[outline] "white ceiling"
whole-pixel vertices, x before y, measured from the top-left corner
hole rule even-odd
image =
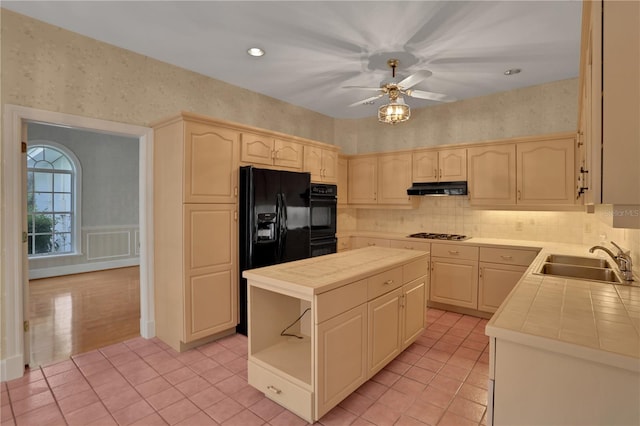
[[[406,76],[419,70],[429,70],[434,74],[413,88],[452,95],[459,100],[578,76],[580,40],[581,0],[561,1],[294,1],[290,2],[270,1],[3,1],[2,7],[108,43],[333,117],[356,118],[374,116],[384,97],[374,105],[346,106],[376,94],[370,91],[342,88],[348,85],[376,87],[391,74],[385,60],[393,57],[400,59],[399,76]],[[438,102],[406,98],[407,104],[416,108],[434,105]],[[257,45],[267,52],[262,58],[248,57],[246,49]],[[521,74],[506,77],[503,73],[508,68],[522,68]]]

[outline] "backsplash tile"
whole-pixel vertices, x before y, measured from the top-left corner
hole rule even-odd
[[[601,220],[606,213],[607,206],[598,206],[595,214],[589,214],[579,211],[519,211],[483,210],[470,207],[467,197],[453,197],[420,197],[418,208],[411,210],[376,209],[340,209],[338,223],[340,231],[350,230],[400,233],[431,232],[465,234],[472,237],[501,238],[520,240],[541,241],[593,245],[604,243],[611,248],[610,240],[631,251],[635,272],[640,274],[640,229],[616,229]]]

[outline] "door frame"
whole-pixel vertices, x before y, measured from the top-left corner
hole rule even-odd
[[[153,275],[153,134],[152,128],[62,113],[6,104],[4,108],[2,145],[1,149],[2,173],[0,177],[2,192],[2,212],[0,232],[2,259],[0,270],[1,288],[4,294],[0,308],[4,342],[0,364],[0,380],[4,381],[21,377],[24,372],[24,366],[29,362],[30,354],[25,354],[23,323],[24,319],[23,304],[23,283],[26,278],[23,273],[23,262],[29,261],[23,257],[22,243],[22,215],[27,213],[22,211],[21,128],[23,122],[38,122],[46,124],[67,126],[86,130],[137,138],[139,142],[139,215],[141,247],[140,252],[140,301],[141,305],[140,332],[143,338],[155,337],[155,321]]]

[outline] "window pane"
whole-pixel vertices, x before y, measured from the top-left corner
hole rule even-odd
[[[47,253],[51,252],[51,248],[53,247],[52,236],[50,235],[35,235],[35,249],[34,254],[40,254]]]
[[[73,170],[71,164],[67,159],[65,156],[61,156],[59,159],[52,163],[56,170],[69,170],[69,171]]]
[[[71,175],[64,173],[55,173],[53,176],[54,188],[53,186],[55,192],[71,192]]]
[[[54,249],[53,251],[58,253],[69,252],[71,251],[71,233],[63,233],[59,234],[54,234]]]
[[[33,168],[35,164],[35,160],[31,159],[33,158],[29,156],[27,158],[27,167],[29,168]]]
[[[54,228],[55,232],[71,232],[71,215],[67,214],[63,214],[65,215],[55,215],[55,221]]]
[[[34,173],[32,172],[28,172],[27,175],[27,191],[29,192],[33,192],[34,188]]]
[[[53,187],[53,177],[51,173],[44,173],[34,172],[34,191],[46,191],[51,192]]]
[[[29,235],[28,240],[28,255],[30,255],[34,253],[33,250],[33,241],[34,237],[31,235]]]
[[[54,224],[53,219],[53,215],[47,214],[38,214],[33,216],[34,220],[33,229],[33,233],[48,234],[52,232]]]
[[[44,161],[39,161],[35,163],[34,168],[48,169],[52,169],[53,167],[50,162]]]
[[[45,160],[51,162],[49,163],[53,163],[57,160],[62,156],[62,153],[57,150],[54,149],[46,146],[44,154],[44,158]]]
[[[36,146],[38,147],[29,148],[28,153],[29,156],[35,160],[33,161],[39,161],[44,159],[44,148],[40,146]]]
[[[63,193],[62,194],[56,193],[54,195],[54,211],[59,212],[71,212],[71,195]]]
[[[34,193],[34,197],[35,211],[40,212],[53,212],[53,198],[51,193],[39,193]]]

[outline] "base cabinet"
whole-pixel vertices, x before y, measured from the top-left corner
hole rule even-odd
[[[441,303],[473,309],[477,309],[478,293],[478,247],[458,245],[432,243],[431,260],[430,300]]]
[[[488,405],[487,424],[504,425],[640,425],[640,374],[637,367],[633,370],[613,366],[528,345],[516,343],[499,338],[491,338],[491,357],[496,365],[489,379],[493,381],[493,391],[489,396],[489,400],[493,399],[493,404]]]

